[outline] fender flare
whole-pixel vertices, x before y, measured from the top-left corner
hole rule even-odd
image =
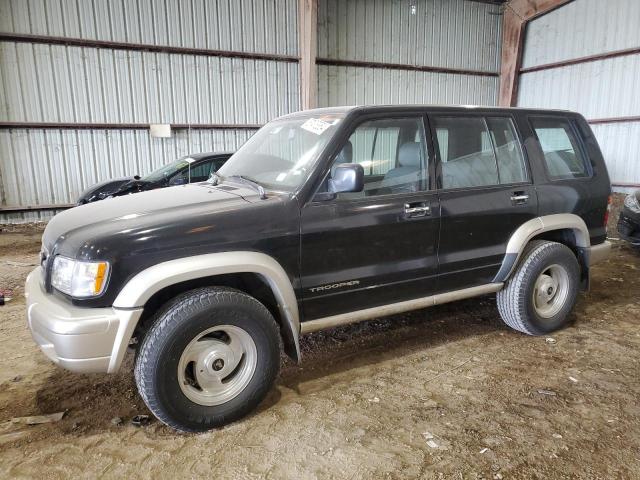
[[[164,288],[185,281],[211,276],[236,273],[253,273],[259,275],[270,287],[278,305],[282,320],[281,327],[286,353],[299,363],[301,357],[299,344],[300,322],[296,296],[289,277],[281,265],[273,258],[263,253],[248,251],[231,251],[186,257],[163,262],[141,271],[128,281],[116,298],[113,305],[114,310],[141,310],[152,295]],[[131,321],[122,323],[119,328],[115,350],[116,355],[112,355],[113,368],[117,370],[140,316],[139,314]]]
[[[530,240],[541,233],[554,230],[569,229],[573,231],[576,241],[576,246],[588,253],[590,249],[590,238],[588,229],[582,218],[574,214],[556,214],[537,217],[526,222],[519,227],[511,236],[507,244],[506,252],[500,268],[492,282],[504,282],[512,275],[525,247]]]

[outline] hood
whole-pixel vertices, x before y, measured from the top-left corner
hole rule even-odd
[[[136,179],[133,176],[131,177],[123,177],[116,179],[111,179],[92,185],[83,191],[78,198],[78,203],[90,201],[97,199],[91,198],[100,193],[107,194],[115,192],[123,185]]]
[[[65,249],[69,254],[70,249],[75,251],[92,238],[111,234],[117,232],[129,231],[165,224],[177,223],[185,218],[196,218],[202,215],[208,215],[244,204],[251,205],[242,195],[256,196],[251,190],[238,187],[218,187],[207,184],[192,184],[142,192],[137,194],[110,198],[104,200],[75,207],[57,214],[48,224],[43,235],[43,244],[50,253],[55,243],[64,239]]]

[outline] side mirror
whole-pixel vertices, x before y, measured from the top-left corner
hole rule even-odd
[[[332,175],[328,182],[329,192],[331,193],[358,192],[362,191],[364,187],[364,170],[361,164],[354,163],[345,163],[337,165],[333,170]]]

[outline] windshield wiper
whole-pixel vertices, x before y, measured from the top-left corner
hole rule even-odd
[[[233,178],[238,179],[243,183],[250,186],[259,193],[261,199],[266,199],[267,197],[266,193],[263,187],[258,183],[254,180],[248,177],[241,175],[232,175],[228,177],[225,177],[229,179]]]

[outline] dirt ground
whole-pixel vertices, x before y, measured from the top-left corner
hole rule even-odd
[[[149,413],[135,390],[130,357],[118,375],[78,375],[56,368],[35,347],[26,326],[23,281],[37,260],[41,232],[32,227],[0,233],[0,288],[14,290],[14,299],[0,310],[0,478],[247,478],[343,479],[414,478],[594,478],[640,478],[640,254],[616,240],[611,260],[594,268],[591,292],[581,295],[569,327],[549,337],[528,337],[501,326],[493,297],[485,297],[309,335],[302,340],[304,362],[298,366],[284,359],[278,384],[255,414],[228,427],[200,435],[179,435],[156,421],[139,428],[129,422],[134,415]],[[61,422],[26,427],[10,422],[13,417],[46,414],[67,411]],[[113,424],[114,416],[122,418],[122,425]]]

